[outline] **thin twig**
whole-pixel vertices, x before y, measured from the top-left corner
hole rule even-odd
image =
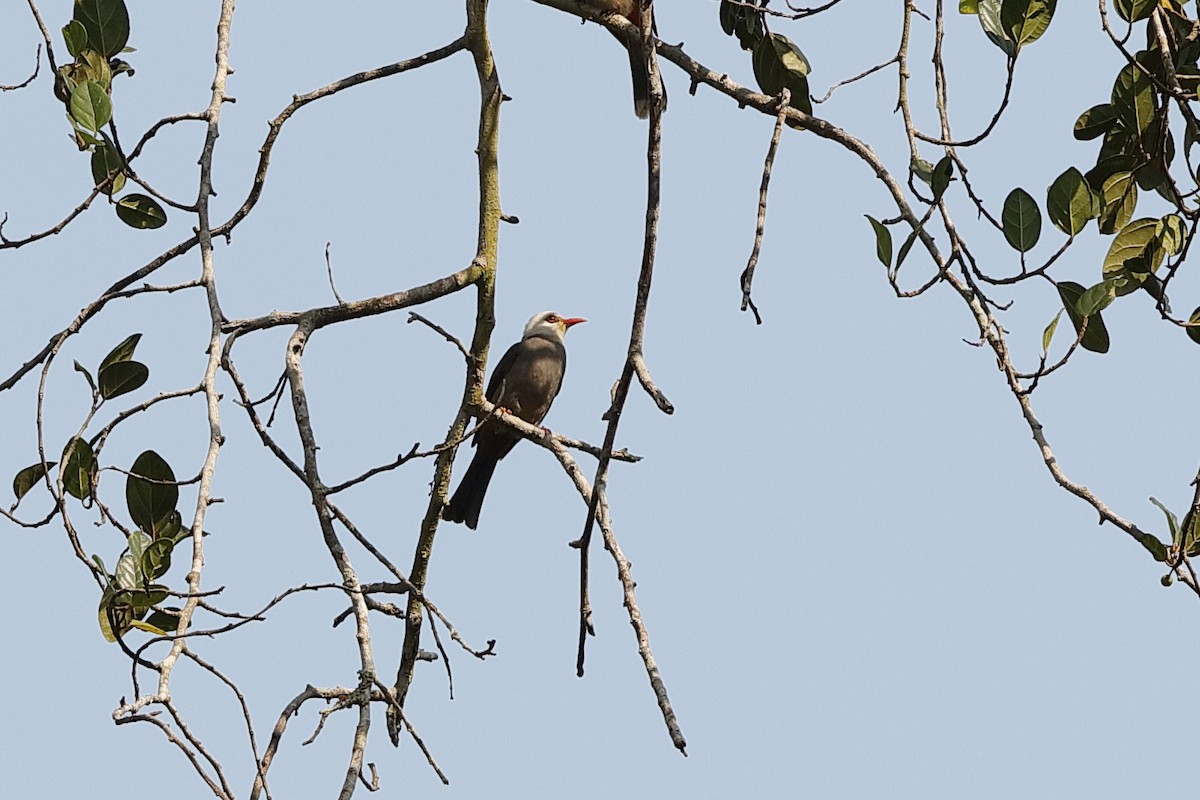
[[[115,720],[115,724],[122,725],[137,722],[147,722],[159,728],[164,734],[170,743],[176,745],[192,765],[195,772],[207,785],[216,797],[225,800],[233,800],[208,773],[199,759],[195,750],[189,748],[185,742],[179,738],[166,722],[159,718],[156,713],[136,714]]]
[[[39,74],[41,62],[41,51],[42,45],[38,42],[35,55],[35,67],[31,75],[23,81],[17,84],[10,85],[4,84],[0,84],[0,91],[13,91],[21,89],[29,85]]]
[[[335,286],[331,263],[330,252],[331,242],[326,242],[324,253],[327,270],[328,279],[332,294],[339,305],[343,305],[344,301],[337,291]]]
[[[821,98],[812,98],[814,103],[823,103],[829,100],[836,90],[845,86],[866,78],[875,73],[889,66],[898,62],[898,56],[893,56],[886,61],[876,65],[856,75],[833,84]]]
[[[258,776],[262,781],[268,800],[270,800],[271,795],[266,783],[266,775],[262,768],[251,714],[245,696],[236,684],[214,665],[203,659],[191,649],[185,649],[184,653],[188,658],[211,674],[228,687],[235,697],[242,713],[252,754],[258,771]]]
[[[450,781],[438,765],[432,754],[409,720],[402,707],[386,686],[376,679],[375,684],[401,722],[408,733],[413,739],[425,757],[427,762],[437,775],[444,785],[449,785]]]
[[[429,620],[430,629],[445,667],[448,683],[449,699],[454,700],[454,690],[452,670],[449,656],[444,647],[437,629],[437,622],[435,618],[431,616]]]
[[[757,307],[753,301],[751,293],[754,274],[759,257],[765,226],[770,179],[778,146],[786,118],[786,110],[790,103],[791,93],[786,87],[781,90],[778,100],[779,110],[763,168],[758,201],[756,226],[752,249],[747,265],[740,278],[742,292],[741,311],[746,311],[748,307],[754,314],[756,324],[762,325],[762,318]]]
[[[442,336],[449,342],[455,345],[464,358],[469,364],[472,358],[469,352],[459,339],[440,326],[421,315],[415,312],[410,312],[407,322],[410,324],[415,321],[423,323]]]

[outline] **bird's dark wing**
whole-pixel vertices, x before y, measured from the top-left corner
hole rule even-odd
[[[520,341],[510,347],[496,364],[494,368],[485,393],[488,400],[494,404],[499,404],[504,388],[504,380],[518,357],[520,346]]]
[[[560,388],[565,368],[565,350],[561,341],[553,338],[535,335],[526,338],[522,341],[518,355],[505,377],[502,394],[498,404],[519,418],[534,425],[538,425],[546,414]]]

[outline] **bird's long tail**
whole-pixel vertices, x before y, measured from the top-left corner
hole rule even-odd
[[[451,522],[464,523],[472,530],[476,529],[483,501],[498,460],[485,452],[476,452],[457,489],[442,513],[442,519]]]
[[[640,118],[648,118],[650,105],[650,77],[647,65],[644,60],[639,46],[635,45],[628,48],[632,79],[633,95],[635,114]],[[661,91],[663,106],[664,111],[667,105],[665,85]]]

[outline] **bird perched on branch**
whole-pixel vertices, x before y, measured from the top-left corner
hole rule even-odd
[[[495,366],[486,391],[486,398],[501,409],[537,426],[544,418],[560,388],[566,367],[565,334],[569,328],[587,320],[580,318],[565,318],[551,310],[534,315],[527,323],[521,341],[511,346]],[[498,421],[486,420],[475,434],[472,444],[477,450],[457,489],[442,513],[442,518],[450,522],[465,523],[472,531],[477,527],[481,506],[496,465],[520,440],[520,434]]]
[[[634,108],[637,116],[644,119],[649,116],[650,100],[650,73],[639,43],[635,42],[627,45],[630,61],[633,89]],[[587,5],[600,11],[614,13],[623,17],[640,29],[641,23],[641,0],[581,0]],[[664,111],[667,104],[666,91],[659,78],[659,85]],[[646,14],[652,14],[652,7],[646,9]],[[656,27],[652,21],[652,30],[656,31]]]

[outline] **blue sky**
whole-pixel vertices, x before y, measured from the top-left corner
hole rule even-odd
[[[439,534],[428,592],[474,645],[495,637],[499,656],[482,663],[452,651],[456,699],[449,701],[441,665],[423,665],[409,699],[409,715],[453,783],[442,789],[409,740],[393,751],[377,714],[366,759],[377,764],[386,796],[492,797],[1131,797],[1156,787],[1190,735],[1187,670],[1198,658],[1195,597],[1159,586],[1160,564],[1052,483],[989,352],[963,342],[978,336],[964,306],[947,288],[899,302],[887,286],[864,214],[893,215],[870,171],[828,142],[789,130],[780,145],[755,293],[765,324],[739,312],[738,280],[751,246],[760,172],[773,121],[688,81],[664,62],[671,106],[664,120],[661,240],[645,345],[649,368],[678,411],[668,418],[635,390],[617,440],[645,460],[613,467],[608,497],[661,668],[689,745],[687,760],[674,752],[653,702],[607,554],[592,554],[596,630],[583,680],[574,677],[578,537],[585,509],[549,453],[525,443],[499,466],[477,533],[446,525]],[[590,321],[570,331],[567,380],[546,424],[556,431],[599,443],[609,388],[622,367],[642,242],[645,127],[632,115],[625,55],[607,32],[526,0],[495,0],[489,16],[506,102],[501,125],[502,200],[519,225],[502,227],[495,347],[507,347],[532,313],[549,308]],[[332,303],[322,253],[328,240],[339,293],[354,300],[417,285],[465,266],[474,252],[477,88],[469,56],[354,89],[300,111],[281,135],[262,202],[215,255],[222,306],[231,319]],[[209,797],[179,754],[149,725],[112,727],[111,712],[130,691],[127,659],[95,629],[96,591],[55,526],[28,532],[0,522],[6,695],[0,744],[8,760],[6,795],[108,796],[169,781],[177,798]],[[1144,529],[1164,532],[1150,495],[1183,512],[1197,464],[1195,348],[1139,295],[1106,311],[1113,351],[1081,354],[1034,397],[1063,469]],[[296,93],[448,43],[463,29],[461,3],[426,4],[419,19],[390,3],[281,8],[243,3],[234,16],[231,89],[218,143],[214,216],[223,221],[244,199],[266,126]],[[304,359],[323,469],[334,483],[443,436],[462,388],[462,361],[451,346],[398,313],[320,331]],[[225,382],[224,431],[203,578],[226,608],[253,611],[289,585],[336,580],[303,488],[259,443]],[[1095,9],[1063,4],[1045,38],[1021,56],[1012,106],[989,142],[967,153],[974,185],[996,206],[1018,184],[1040,199],[1056,174],[1094,158],[1095,145],[1070,138],[1075,116],[1107,97],[1119,58],[1101,40]],[[4,378],[111,282],[189,234],[192,222],[177,212],[161,231],[132,232],[99,204],[59,236],[0,255]],[[344,603],[327,591],[285,601],[264,624],[195,645],[248,693],[261,742],[283,706],[305,686],[355,682],[354,631],[328,625]],[[208,316],[201,295],[187,292],[116,302],[65,347],[47,382],[47,440],[60,442],[78,427],[89,398],[70,361],[92,364],[134,330],[151,374],[145,397],[199,380]],[[91,177],[44,76],[29,89],[0,95],[0,204],[11,236],[49,226],[88,192]],[[168,6],[130,1],[136,77],[117,80],[116,109],[124,140],[164,115],[202,109],[211,83],[216,4]],[[895,53],[900,5],[880,3],[777,29],[796,39],[812,63],[814,93]],[[348,492],[342,503],[360,527],[405,568],[425,505],[431,464],[421,460]],[[352,717],[335,714],[315,743],[301,748],[317,721],[313,706],[294,719],[270,778],[275,797],[333,796],[348,754]],[[969,17],[947,20],[952,114],[964,136],[984,126],[1001,94],[1003,58]],[[253,776],[237,705],[208,676],[181,667],[173,687],[178,704],[245,796]],[[145,415],[108,444],[107,463],[124,465],[152,446],[186,476],[198,470],[207,436],[202,404],[190,399]],[[815,112],[868,141],[898,174],[907,160],[892,70],[838,92]],[[659,1],[659,32],[713,69],[752,85],[749,57],[719,31],[716,2]],[[166,130],[148,148],[139,168],[163,192],[193,198],[202,128],[195,123]],[[1021,286],[1003,319],[1019,361],[1032,368],[1058,301],[1049,285]],[[36,460],[33,382],[0,395],[0,476]],[[0,9],[0,83],[25,77],[39,36],[23,5]],[[235,351],[253,392],[265,395],[282,369],[285,330],[245,337]],[[1018,258],[998,234],[977,226],[956,184],[954,212],[993,274],[1015,271]],[[1091,284],[1107,244],[1090,230],[1062,264],[1062,277]],[[469,337],[475,299],[465,291],[420,310],[453,332]],[[75,508],[87,549],[114,563],[121,537]],[[929,101],[930,24],[914,29],[914,96]],[[393,673],[403,631],[382,618],[372,628],[383,674]],[[193,252],[156,275],[157,284],[191,279],[200,268]],[[292,418],[282,411],[274,433],[298,453]],[[1047,257],[1061,240],[1047,225],[1035,256]],[[66,22],[66,7],[42,7],[52,30]],[[1185,274],[1176,283],[1180,307],[1198,285]],[[35,491],[21,507],[30,516],[47,508]],[[120,476],[107,472],[101,488],[120,496]],[[365,580],[384,578],[355,550]]]

